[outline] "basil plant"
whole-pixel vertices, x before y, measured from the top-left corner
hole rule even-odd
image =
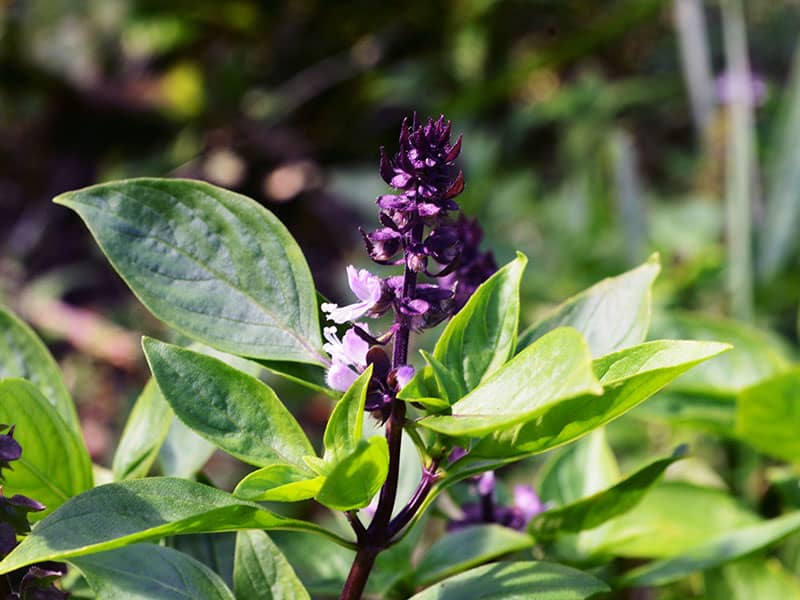
[[[659,271],[658,257],[569,299],[546,318],[520,332],[520,285],[527,263],[522,253],[499,269],[492,254],[481,249],[480,227],[462,214],[456,200],[466,184],[456,162],[462,146],[445,119],[418,121],[403,122],[397,152],[381,152],[380,174],[393,191],[378,198],[378,228],[361,232],[374,270],[348,267],[345,273],[355,301],[336,305],[319,295],[299,245],[273,213],[246,197],[197,181],[146,178],[107,183],[60,195],[55,202],[78,213],[115,269],[153,315],[194,343],[185,347],[146,337],[142,346],[153,375],[132,410],[113,463],[113,481],[97,486],[72,401],[54,362],[33,332],[7,310],[0,313],[1,422],[16,426],[3,437],[15,469],[6,472],[2,524],[14,522],[0,567],[13,598],[61,598],[65,588],[95,598],[297,599],[315,597],[455,598],[587,598],[617,588],[661,583],[708,566],[700,559],[689,565],[662,560],[630,570],[630,564],[604,569],[585,561],[588,546],[602,544],[605,525],[637,506],[681,453],[665,456],[586,494],[563,494],[543,500],[528,485],[506,486],[494,474],[502,467],[577,441],[560,454],[554,469],[588,469],[609,453],[601,429],[694,366],[729,348],[711,341],[645,340],[650,318],[651,286]],[[332,409],[321,440],[310,440],[300,423],[265,380],[265,373],[291,380],[329,398]],[[217,489],[196,474],[215,448],[254,467],[231,492]],[[441,333],[432,348],[418,347],[417,334],[438,326]],[[34,572],[41,597],[25,591],[19,581]],[[10,491],[35,498],[34,510],[22,501]],[[154,468],[167,476],[147,476]]]

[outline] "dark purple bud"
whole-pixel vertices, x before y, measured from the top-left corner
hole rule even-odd
[[[445,199],[450,199],[462,193],[464,189],[465,185],[463,174],[460,170],[458,175],[451,185],[447,190],[444,195]]]
[[[31,566],[28,571],[22,579],[19,590],[19,597],[23,600],[67,600],[68,594],[58,589],[53,585],[56,580],[66,574],[66,566],[61,563],[49,562]]]
[[[381,264],[389,264],[402,247],[402,236],[397,230],[386,227],[370,233],[361,232],[367,250],[372,260]]]
[[[460,134],[456,142],[447,152],[444,159],[445,162],[450,163],[452,162],[459,156],[461,149],[463,137],[463,134]],[[448,125],[447,134],[447,138],[449,138],[450,130]],[[458,177],[462,177],[462,189],[463,187],[463,178],[461,172]]]
[[[1,425],[2,430],[8,430],[8,433],[0,434],[0,480],[2,480],[2,473],[3,469],[12,469],[10,463],[19,459],[22,453],[22,449],[18,442],[13,438],[14,426]]]
[[[30,532],[30,526],[28,520],[28,513],[44,511],[46,507],[42,504],[34,500],[22,495],[15,495],[11,497],[3,496],[0,491],[0,522],[8,523],[15,529],[16,533],[22,535]]]
[[[0,522],[0,558],[4,557],[7,554],[17,545],[17,535],[13,526],[8,523]]]

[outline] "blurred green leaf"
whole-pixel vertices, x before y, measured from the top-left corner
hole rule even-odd
[[[237,532],[234,573],[235,592],[237,598],[252,600],[305,600],[311,598],[281,551],[263,531],[252,530]]]
[[[131,546],[88,556],[77,557],[69,561],[81,571],[98,598],[105,600],[131,600],[137,598],[157,598],[161,600],[184,600],[188,598],[201,598],[205,600],[235,600],[234,596],[219,576],[200,562],[176,550],[151,544],[136,544]]]
[[[711,568],[751,553],[761,548],[771,545],[792,533],[800,530],[800,512],[797,512],[747,527],[727,532],[694,548],[687,549],[678,556],[653,562],[625,574],[618,582],[621,586],[658,586],[678,580],[694,572]]]
[[[484,599],[507,600],[529,598],[540,600],[582,600],[609,590],[608,586],[600,580],[584,572],[558,564],[542,562],[507,562],[484,565],[444,580],[414,595],[410,600],[471,600]]]
[[[2,491],[4,495],[24,494],[47,506],[47,512],[30,513],[30,519],[37,520],[51,512],[70,498],[91,488],[93,484],[92,464],[82,437],[66,424],[56,409],[31,382],[23,379],[12,378],[0,380],[0,422],[16,426],[14,437],[22,448],[21,458],[13,463],[12,468],[4,470]]]
[[[548,316],[521,334],[517,350],[521,351],[547,332],[562,326],[574,327],[587,339],[593,357],[599,357],[621,349],[641,343],[645,340],[651,317],[651,287],[660,270],[659,256],[655,254],[642,265],[619,276],[605,279],[564,302]]]
[[[680,392],[717,397],[733,398],[743,389],[773,375],[788,370],[791,366],[791,361],[786,349],[780,340],[765,330],[756,328],[745,323],[708,316],[680,313],[658,317],[653,324],[653,330],[659,337],[680,338],[699,340],[715,340],[733,345],[731,352],[705,365],[697,368],[674,383],[672,389]]]
[[[211,442],[194,431],[177,418],[173,417],[167,435],[159,452],[158,459],[163,475],[191,479],[202,469],[216,450],[216,446]]]
[[[256,358],[317,364],[326,364],[321,344],[315,291],[311,275],[299,247],[284,226],[270,212],[248,198],[202,182],[186,180],[136,179],[99,185],[63,194],[53,200],[78,212],[117,271],[145,305],[160,319],[182,332],[223,351]]]
[[[759,518],[742,504],[726,492],[712,488],[700,487],[680,482],[662,482],[652,488],[637,506],[630,511],[602,526],[603,530],[594,549],[597,554],[638,558],[656,558],[680,556],[689,550],[730,531],[759,523]]]
[[[63,381],[59,367],[45,346],[32,329],[0,304],[0,369],[0,379],[17,377],[29,380],[38,388],[73,432],[80,433],[80,425],[74,403]]]
[[[718,569],[707,571],[704,576],[706,597],[710,600],[732,600],[779,599],[790,600],[800,598],[800,579],[784,568],[778,560],[755,556],[735,561]]]
[[[420,559],[414,573],[414,581],[417,586],[427,586],[437,581],[508,554],[532,547],[535,542],[530,536],[499,525],[490,524],[471,526],[449,533],[436,541]]]
[[[539,494],[543,501],[552,503],[556,506],[562,506],[596,493],[617,483],[621,476],[616,459],[606,440],[605,429],[599,428],[554,454],[543,468],[542,480],[539,489]]]
[[[741,392],[736,402],[736,435],[743,440],[760,451],[777,458],[800,463],[800,369],[795,369],[766,380]]]
[[[114,456],[112,470],[115,481],[146,476],[157,457],[174,417],[173,411],[161,393],[154,379],[150,379],[135,403],[127,420]]]
[[[536,516],[529,524],[529,532],[538,540],[549,540],[570,533],[594,529],[607,521],[627,512],[639,503],[668,467],[683,456],[676,455],[671,457],[657,460],[641,468],[611,487],[557,508],[550,509]]]

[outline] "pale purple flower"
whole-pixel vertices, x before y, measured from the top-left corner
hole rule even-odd
[[[496,485],[496,479],[494,471],[487,471],[480,476],[477,483],[477,487],[478,493],[482,496],[487,496],[493,493]]]
[[[322,331],[327,342],[323,346],[324,350],[331,356],[332,363],[326,375],[326,381],[329,387],[338,391],[346,391],[366,367],[366,356],[370,345],[358,335],[355,330],[351,328],[346,332],[341,340],[336,336],[336,327],[327,327]],[[369,329],[366,324],[357,324],[368,333]]]
[[[397,368],[396,373],[397,388],[400,390],[404,387],[410,382],[414,375],[415,371],[413,367],[409,365],[403,365]]]
[[[513,501],[514,507],[520,511],[524,518],[526,524],[535,516],[546,510],[546,507],[532,487],[527,485],[515,485],[513,492]]]
[[[715,85],[717,98],[720,103],[728,105],[736,101],[740,101],[747,105],[757,107],[764,103],[766,96],[767,88],[765,80],[759,75],[751,71],[743,72],[726,71],[716,78]]]
[[[329,321],[340,324],[357,319],[366,314],[380,301],[383,294],[383,286],[382,279],[372,274],[365,269],[358,270],[351,265],[347,267],[348,285],[359,300],[359,302],[340,307],[335,303],[322,303],[321,310],[326,313]]]

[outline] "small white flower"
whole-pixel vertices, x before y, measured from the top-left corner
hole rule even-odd
[[[346,332],[341,340],[336,336],[336,327],[327,327],[322,330],[327,342],[323,346],[324,350],[331,356],[332,363],[326,375],[326,381],[329,387],[338,391],[346,391],[366,367],[366,355],[369,349],[369,344],[358,335],[355,330],[351,328]],[[357,325],[369,333],[368,327],[364,324]]]

